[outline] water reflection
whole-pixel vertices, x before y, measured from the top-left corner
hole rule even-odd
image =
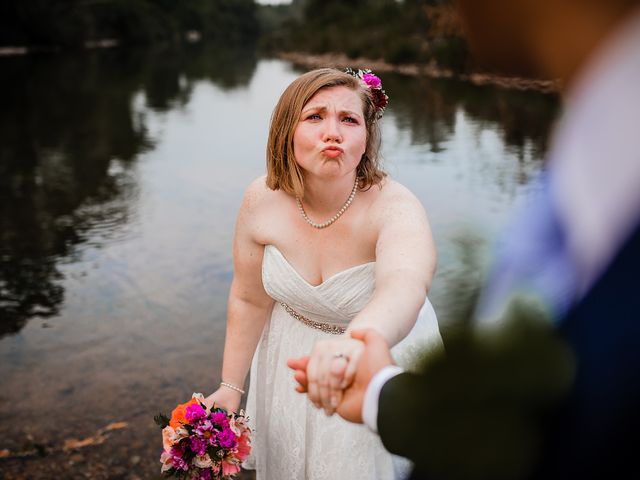
[[[457,112],[461,110],[481,127],[499,132],[503,142],[521,153],[529,144],[533,146],[533,157],[540,158],[546,150],[550,126],[557,113],[558,102],[555,96],[536,92],[509,90],[488,86],[480,87],[453,80],[436,80],[424,78],[409,79],[396,75],[385,75],[385,88],[393,100],[393,111],[401,128],[410,131],[413,144],[427,144],[434,153],[441,152],[446,148],[442,145],[454,134]]]
[[[139,155],[154,148],[144,113],[135,109],[134,98],[142,92],[149,108],[163,112],[189,104],[194,83],[206,79],[228,90],[247,85],[256,67],[256,57],[253,51],[223,49],[212,46],[195,46],[187,53],[177,50],[149,52],[116,50],[89,54],[29,56],[0,59],[0,91],[5,92],[0,117],[0,294],[0,336],[19,331],[30,317],[51,317],[58,314],[65,297],[58,265],[61,261],[71,261],[79,244],[111,241],[121,233],[122,227],[135,219],[138,184],[134,165]]]
[[[235,216],[245,187],[264,171],[264,151],[270,114],[282,90],[300,73],[288,63],[259,58],[251,51],[200,45],[192,49],[145,52],[118,50],[85,54],[0,59],[0,87],[6,93],[0,116],[0,373],[0,447],[14,451],[28,434],[35,434],[45,445],[61,445],[64,438],[89,436],[112,421],[129,421],[130,430],[104,447],[109,459],[129,458],[134,451],[143,459],[135,470],[144,479],[157,474],[158,433],[151,420],[153,414],[179,402],[193,391],[211,392],[218,381],[224,337],[227,294],[232,273],[231,245]],[[549,125],[556,107],[554,98],[385,74],[385,87],[392,101],[383,121],[383,152],[391,175],[414,191],[428,211],[439,251],[439,267],[431,297],[441,320],[456,314],[461,284],[472,295],[484,261],[483,246],[494,237],[515,201],[526,192],[528,179],[540,168]],[[27,320],[47,316],[46,323]]]

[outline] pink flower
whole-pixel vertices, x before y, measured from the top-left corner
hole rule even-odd
[[[222,475],[224,476],[233,475],[239,472],[240,472],[240,466],[237,464],[230,463],[224,460],[222,462]]]
[[[170,451],[171,447],[177,443],[179,439],[175,431],[172,427],[168,426],[162,430],[163,447],[166,452]]]
[[[251,452],[252,446],[251,448],[250,438],[251,430],[247,424],[247,418],[241,415],[239,416],[235,416],[230,419],[230,428],[236,435],[237,444],[233,454],[241,463],[248,457]]]
[[[165,451],[170,451],[172,446],[176,445],[182,439],[189,436],[188,432],[185,428],[181,426],[174,430],[172,427],[168,426],[162,430],[163,446]]]
[[[163,451],[160,458],[160,462],[162,463],[161,472],[162,473],[163,473],[173,468],[172,455],[166,451]]]
[[[171,447],[170,451],[172,466],[178,470],[182,470],[186,471],[189,469],[189,465],[187,461],[183,458],[185,451],[183,447],[179,445]]]
[[[211,415],[211,421],[222,429],[227,428],[229,425],[229,421],[226,414],[221,411],[219,411],[212,414]]]
[[[236,437],[235,433],[229,428],[227,428],[217,434],[217,440],[220,446],[226,449],[232,449],[237,445]]]
[[[214,426],[210,420],[203,420],[194,430],[195,434],[202,439],[208,444],[214,444],[215,437],[214,430]]]
[[[187,406],[185,415],[186,419],[190,424],[194,424],[198,420],[202,419],[206,417],[206,412],[199,404],[195,403]]]
[[[245,431],[237,438],[237,442],[238,441],[235,453],[235,457],[242,462],[248,457],[251,452],[251,447],[249,435],[249,431]]]
[[[189,439],[191,451],[198,455],[202,456],[206,453],[207,443],[202,439],[195,436]]]
[[[207,413],[209,413],[209,409],[210,408],[206,407],[205,400],[205,398],[202,393],[193,393],[192,395],[192,399],[196,400],[199,404],[204,405],[205,405]]]
[[[208,468],[198,472],[197,476],[193,477],[196,480],[212,480],[212,475],[211,470]]]
[[[382,83],[379,77],[378,78],[375,74],[369,73],[364,73],[362,77],[363,80],[366,85],[371,88],[380,88],[382,84]]]

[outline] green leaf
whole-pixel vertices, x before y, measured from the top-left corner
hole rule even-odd
[[[170,420],[165,414],[161,413],[157,414],[159,415],[154,416],[154,422],[163,429],[168,426],[169,426],[170,422]]]

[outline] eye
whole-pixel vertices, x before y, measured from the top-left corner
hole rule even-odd
[[[320,114],[316,113],[314,113],[307,116],[307,120],[320,120],[321,118]]]
[[[347,116],[342,120],[348,123],[358,124],[359,123],[356,118],[349,116]]]

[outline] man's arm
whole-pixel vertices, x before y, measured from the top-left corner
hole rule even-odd
[[[574,364],[570,350],[542,316],[517,301],[507,315],[508,320],[501,327],[488,331],[470,327],[446,338],[447,350],[432,353],[425,357],[419,373],[403,373],[390,379],[381,390],[378,408],[378,429],[382,442],[390,452],[410,458],[422,475],[434,478],[487,479],[525,479],[532,471],[538,458],[545,415],[559,403],[571,386]]]

